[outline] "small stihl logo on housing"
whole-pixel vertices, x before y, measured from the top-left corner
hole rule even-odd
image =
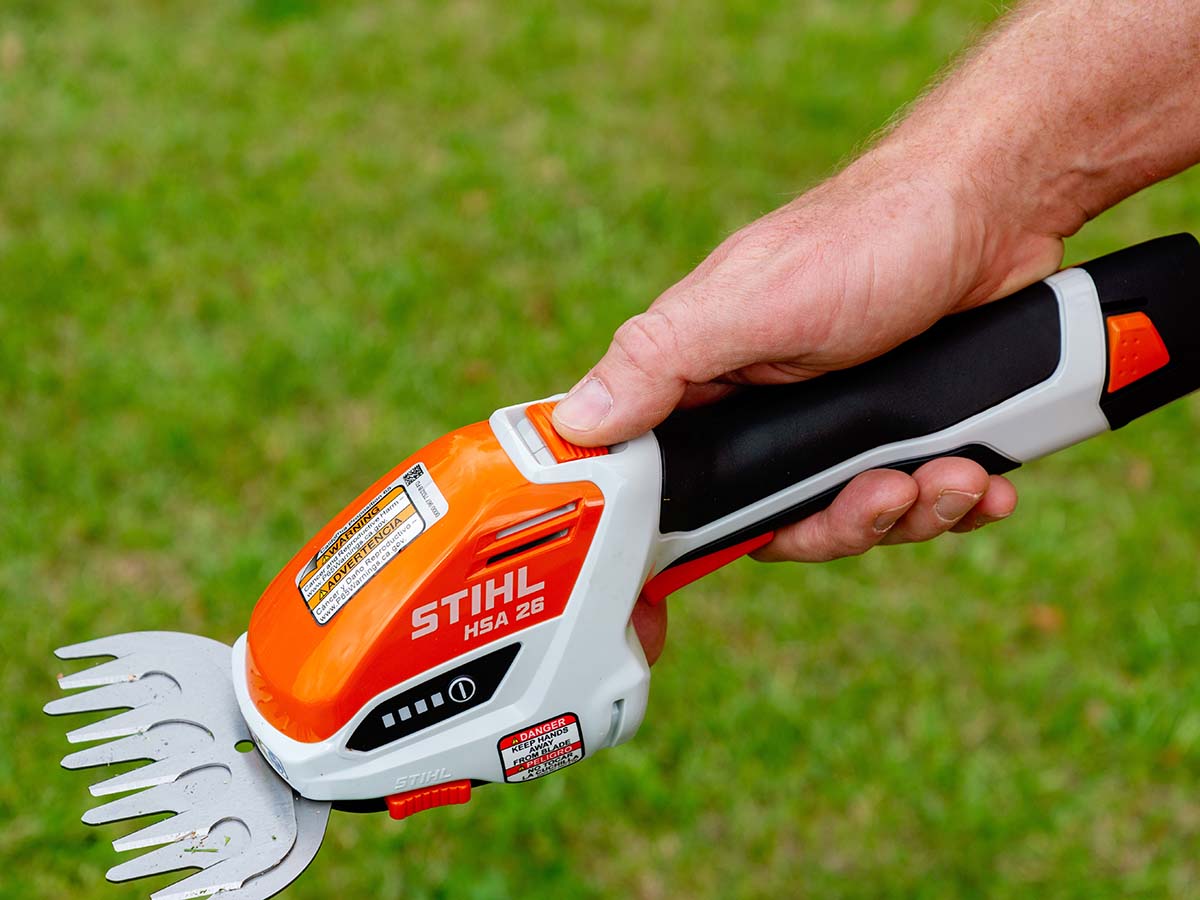
[[[451,778],[450,769],[442,768],[398,776],[395,782],[394,790],[402,791],[442,782]]]
[[[545,607],[543,594],[545,581],[530,583],[528,567],[522,566],[516,570],[507,572],[413,609],[412,617],[412,639],[416,640],[434,633],[443,625],[463,627],[463,641],[506,627],[511,622],[519,621],[542,612]]]

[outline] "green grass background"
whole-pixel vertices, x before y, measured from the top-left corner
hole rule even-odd
[[[55,693],[53,647],[96,635],[148,628],[192,630],[230,641],[243,629],[256,596],[296,548],[364,485],[430,439],[509,403],[566,388],[599,355],[613,329],[701,259],[723,236],[827,174],[998,12],[991,0],[729,0],[581,3],[90,0],[7,0],[0,8],[0,555],[0,897],[135,898],[146,891],[103,882],[119,827],[82,827],[88,777],[58,770],[64,724],[39,712]],[[734,565],[674,599],[669,650],[656,670],[649,717],[635,742],[535,785],[483,789],[472,803],[396,824],[383,817],[334,816],[323,853],[287,896],[298,898],[1034,897],[1200,897],[1200,568],[1197,563],[1200,407],[1192,400],[1017,473],[1023,507],[1015,520],[983,533],[821,566]],[[1200,179],[1194,172],[1142,195],[1092,225],[1069,247],[1074,260],[1200,223]]]

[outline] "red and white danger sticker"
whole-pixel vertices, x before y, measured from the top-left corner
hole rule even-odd
[[[506,736],[497,742],[506,782],[521,782],[534,780],[584,759],[584,750],[578,717],[572,713],[565,713]]]

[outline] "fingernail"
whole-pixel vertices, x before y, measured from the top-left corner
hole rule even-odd
[[[553,418],[566,427],[582,432],[593,430],[603,422],[611,411],[613,404],[612,398],[604,384],[598,378],[588,377],[577,386],[554,408]]]
[[[902,505],[886,510],[878,515],[873,525],[874,529],[877,534],[884,534],[892,528],[903,514],[911,507],[912,503],[907,503]]]
[[[944,523],[955,523],[970,511],[982,496],[982,493],[971,493],[955,490],[945,490],[940,494],[935,502],[934,509],[936,516]]]
[[[976,530],[986,525],[1001,521],[1009,517],[1006,515],[996,516],[984,515],[976,517],[974,528]]]

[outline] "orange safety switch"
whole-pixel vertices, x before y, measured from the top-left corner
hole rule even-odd
[[[551,402],[534,403],[526,409],[526,415],[558,463],[607,455],[610,451],[605,447],[584,447],[568,442],[557,433],[552,422],[552,412],[557,403]]]

